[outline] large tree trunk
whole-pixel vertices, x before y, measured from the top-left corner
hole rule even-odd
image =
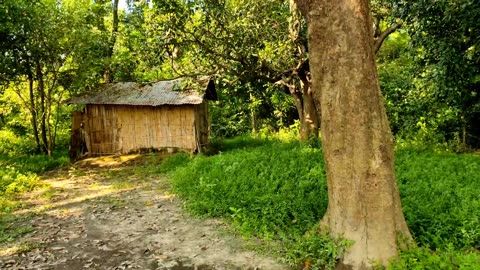
[[[298,0],[301,10],[307,15],[309,27],[310,65],[315,100],[320,101],[321,109],[322,143],[327,172],[329,199],[328,210],[322,222],[330,231],[332,235],[344,237],[355,242],[339,263],[337,269],[368,269],[376,262],[386,265],[391,257],[397,255],[399,238],[410,241],[411,237],[402,212],[394,170],[393,140],[379,87],[372,41],[372,25],[368,0]]]

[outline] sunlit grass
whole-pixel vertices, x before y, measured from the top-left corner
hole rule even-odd
[[[309,259],[311,269],[319,269],[320,265],[332,264],[333,255],[339,253],[321,253],[325,250],[341,250],[344,246],[325,239],[322,235],[308,234],[312,228],[316,226],[326,210],[328,200],[324,167],[321,149],[301,144],[294,140],[277,140],[273,137],[264,139],[243,137],[218,143],[218,154],[209,157],[200,155],[193,158],[179,155],[165,161],[164,165],[171,179],[174,189],[185,202],[185,207],[195,215],[225,218],[243,236],[280,241],[278,253],[293,265]],[[398,264],[407,266],[394,269],[432,269],[433,262],[442,261],[446,269],[474,269],[467,265],[480,265],[480,194],[480,157],[475,155],[462,155],[433,151],[410,151],[403,149],[396,153],[397,176],[401,194],[403,207],[408,224],[417,243],[426,249],[403,254]]]

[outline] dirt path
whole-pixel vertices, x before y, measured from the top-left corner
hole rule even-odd
[[[158,177],[152,178],[148,174],[140,171],[138,164],[128,165],[113,162],[106,168],[92,168],[83,164],[69,170],[52,173],[44,178],[43,182],[50,187],[39,192],[26,199],[31,206],[15,214],[24,216],[22,225],[29,224],[33,230],[15,243],[0,247],[0,269],[7,269],[181,269],[288,269],[272,259],[264,257],[243,248],[244,243],[221,229],[225,226],[222,222],[210,219],[204,220],[193,218],[181,210],[181,202],[168,192],[166,181]],[[87,165],[95,163],[93,158]]]

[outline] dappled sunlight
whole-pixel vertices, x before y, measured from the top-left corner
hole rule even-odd
[[[17,215],[32,213],[47,211],[50,212],[49,209],[55,209],[63,207],[69,207],[72,205],[80,203],[85,201],[117,194],[127,191],[133,190],[137,188],[120,189],[116,190],[109,187],[108,188],[100,189],[100,188],[95,192],[88,193],[80,196],[76,196],[69,199],[62,200],[54,202],[46,202],[46,204],[40,204],[29,208],[16,211],[14,214]],[[85,191],[93,191],[88,189]],[[70,214],[70,211],[66,212]]]
[[[144,155],[138,154],[133,154],[129,155],[114,155],[99,157],[95,157],[89,158],[79,161],[75,164],[76,166],[89,167],[87,166],[94,167],[107,167],[124,165],[129,162],[136,160],[142,157]]]
[[[155,199],[158,200],[168,200],[173,201],[175,199],[176,195],[171,193],[166,192],[162,195],[155,196]]]
[[[115,156],[91,158],[78,162],[69,168],[62,169],[45,173],[40,178],[36,189],[30,192],[21,194],[14,200],[24,206],[20,210],[14,211],[11,215],[14,221],[5,228],[13,233],[25,236],[17,241],[12,242],[8,241],[0,245],[0,257],[23,253],[32,250],[37,250],[46,240],[38,237],[52,230],[56,235],[55,230],[64,232],[68,229],[58,225],[69,220],[82,220],[91,210],[98,217],[98,209],[103,209],[104,205],[111,205],[101,211],[104,215],[125,204],[130,200],[124,201],[132,191],[144,189],[160,192],[161,188],[156,185],[156,178],[148,175],[148,166],[156,164],[162,158],[155,155],[125,155],[123,156]],[[151,200],[167,200],[172,201],[175,197],[174,193],[157,196],[153,195]],[[78,233],[82,232],[85,228],[77,227],[67,238],[75,238]],[[147,165],[138,167],[141,163]],[[143,171],[146,167],[147,171]]]
[[[0,248],[0,256],[8,256],[19,253],[22,251],[22,244],[18,244],[13,246],[4,248]]]
[[[75,205],[90,200],[116,195],[125,192],[144,187],[146,183],[143,179],[137,178],[131,167],[124,166],[129,162],[141,159],[146,156],[138,154],[134,155],[113,156],[89,158],[75,164],[67,171],[59,171],[54,174],[49,174],[42,177],[39,184],[40,188],[28,193],[22,195],[22,200],[26,207],[12,213],[15,215],[22,215],[32,213],[40,213],[44,212],[63,218],[76,214]],[[100,168],[95,170],[91,169],[92,166]]]

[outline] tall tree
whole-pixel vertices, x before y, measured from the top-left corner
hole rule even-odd
[[[388,264],[388,260],[398,253],[398,239],[409,241],[411,237],[403,215],[394,169],[393,141],[381,93],[379,88],[372,37],[372,21],[369,0],[298,0],[299,6],[308,19],[308,34],[310,54],[310,66],[315,99],[321,104],[322,140],[326,165],[329,197],[328,210],[322,221],[332,235],[342,236],[355,242],[339,263],[338,269],[368,269],[375,263]]]
[[[71,90],[78,90],[84,82],[98,81],[95,77],[96,67],[93,63],[97,63],[99,54],[94,51],[102,51],[106,46],[101,42],[96,29],[88,21],[89,16],[93,15],[90,9],[90,3],[65,0],[60,2],[55,0],[29,1],[20,1],[6,0],[0,4],[0,18],[0,64],[0,83],[7,89],[16,93],[21,107],[30,113],[31,130],[37,146],[37,150],[50,155],[54,149],[58,126],[63,109],[62,102],[68,95]]]

